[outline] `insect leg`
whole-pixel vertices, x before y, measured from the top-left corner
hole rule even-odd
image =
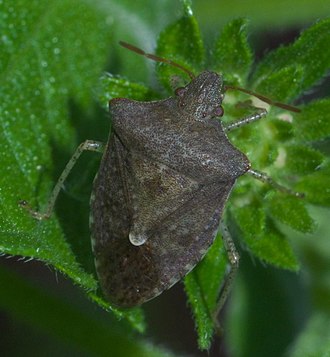
[[[222,220],[220,223],[220,228],[225,249],[229,260],[230,266],[230,270],[226,276],[224,282],[218,302],[215,310],[213,316],[216,326],[220,326],[217,321],[217,318],[220,312],[224,305],[231,290],[233,282],[235,279],[236,274],[238,270],[240,256],[236,249],[234,242],[231,237],[230,233],[227,227]]]
[[[27,201],[23,200],[19,202],[19,205],[27,210],[35,219],[40,220],[49,218],[51,216],[56,200],[64,182],[74,166],[81,155],[83,151],[103,152],[104,144],[101,142],[91,140],[87,140],[80,144],[71,158],[67,164],[54,187],[47,204],[46,210],[43,212],[36,211],[32,209]]]
[[[232,130],[248,124],[252,122],[256,121],[262,118],[267,115],[267,110],[262,108],[261,107],[258,111],[239,120],[231,123],[225,124],[224,125],[224,131],[227,132],[231,131]]]
[[[250,168],[247,172],[249,174],[256,179],[268,184],[280,191],[299,198],[303,198],[304,194],[302,193],[296,192],[284,186],[283,186],[275,181],[269,176],[266,173],[256,170]]]

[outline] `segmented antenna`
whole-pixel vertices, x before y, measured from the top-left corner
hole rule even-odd
[[[256,93],[250,90],[245,89],[241,87],[228,85],[225,85],[225,90],[232,90],[230,89],[236,90],[252,95],[266,103],[294,112],[296,112],[298,113],[302,111],[298,108],[284,103],[274,101],[271,99],[265,96],[258,93]]]
[[[176,67],[180,69],[189,75],[190,78],[193,79],[195,78],[194,74],[186,68],[175,62],[169,59],[164,58],[157,56],[156,55],[147,53],[141,49],[123,41],[119,41],[119,44],[123,47],[143,56],[155,61],[158,62],[166,63],[172,66]]]
[[[141,49],[135,46],[130,44],[123,41],[119,41],[119,44],[123,47],[140,55],[148,58],[157,62],[165,63],[178,68],[188,74],[191,79],[195,78],[194,74],[186,68],[179,64],[169,59],[164,58],[153,54],[147,53]],[[236,86],[226,85],[224,90],[237,90],[251,95],[267,103],[290,111],[299,113],[301,110],[293,106],[283,103],[275,101],[265,96],[247,89],[240,87]]]

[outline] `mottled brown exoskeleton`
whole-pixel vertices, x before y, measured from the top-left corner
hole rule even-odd
[[[242,88],[225,86],[221,75],[207,70],[196,77],[190,72],[173,62],[144,52],[130,44],[120,43],[125,47],[147,57],[179,67],[190,75],[191,81],[187,86],[177,89],[174,96],[164,100],[141,102],[123,98],[117,98],[110,101],[110,107],[113,129],[105,146],[101,143],[88,140],[81,144],[63,172],[51,196],[46,213],[33,212],[25,201],[20,202],[38,219],[49,217],[62,184],[83,150],[102,151],[103,157],[94,182],[91,200],[90,225],[97,272],[104,295],[112,303],[121,307],[129,307],[139,305],[155,297],[170,287],[191,271],[207,252],[216,235],[226,201],[235,182],[242,174],[249,173],[255,177],[291,194],[297,194],[277,184],[264,174],[252,169],[248,158],[230,143],[225,132],[259,119],[266,115],[266,110],[260,108],[253,114],[226,126],[219,119],[224,113],[221,105],[226,89],[237,89],[288,110],[299,111],[296,107],[271,101],[267,98]],[[222,233],[232,269],[224,284],[217,312],[224,303],[237,267],[239,258],[227,229],[223,226]]]

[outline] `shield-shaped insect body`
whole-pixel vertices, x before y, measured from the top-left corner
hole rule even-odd
[[[186,87],[176,89],[174,96],[164,100],[144,102],[121,98],[110,100],[113,128],[106,146],[99,142],[87,140],[79,146],[62,173],[52,192],[45,212],[34,211],[25,200],[19,203],[37,219],[49,218],[52,213],[56,199],[65,180],[84,150],[104,152],[98,173],[94,181],[91,202],[90,225],[97,272],[103,292],[109,301],[118,306],[127,307],[139,305],[155,297],[185,276],[203,257],[214,240],[225,204],[236,179],[247,172],[259,180],[269,183],[281,191],[301,197],[302,195],[280,185],[263,173],[252,169],[246,156],[231,144],[227,137],[226,132],[264,117],[267,112],[262,108],[238,121],[223,126],[220,119],[224,112],[221,105],[226,90],[234,89],[257,97],[263,101],[294,112],[300,112],[298,108],[274,101],[264,96],[240,87],[224,85],[222,76],[206,70],[196,77],[189,71],[177,63],[145,52],[129,44],[121,42],[123,46],[146,57],[178,67],[189,75],[192,80]],[[225,280],[215,313],[219,312],[225,301],[238,266],[239,257],[227,229],[223,226],[222,233],[231,268]]]
[[[108,299],[116,305],[128,307],[137,305],[151,299],[170,287],[190,271],[203,257],[214,240],[225,203],[236,179],[250,168],[248,158],[230,143],[217,116],[222,115],[223,83],[221,75],[205,71],[191,81],[187,86],[176,91],[176,95],[165,100],[141,102],[120,98],[114,99],[109,103],[113,121],[113,131],[110,135],[94,185],[91,203],[91,231],[97,271],[103,291]]]

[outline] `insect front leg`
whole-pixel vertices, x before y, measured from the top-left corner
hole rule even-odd
[[[256,121],[266,116],[267,114],[267,110],[263,108],[259,108],[259,110],[237,121],[231,122],[233,123],[224,124],[224,128],[225,132],[228,132],[232,130],[248,124],[252,122]]]
[[[32,209],[27,201],[23,200],[19,201],[19,205],[28,211],[35,219],[40,220],[46,219],[50,217],[53,211],[56,200],[64,182],[84,150],[85,151],[103,152],[104,148],[104,143],[96,141],[91,140],[87,140],[80,144],[71,158],[67,164],[54,187],[47,204],[46,210],[44,212],[40,212]]]

